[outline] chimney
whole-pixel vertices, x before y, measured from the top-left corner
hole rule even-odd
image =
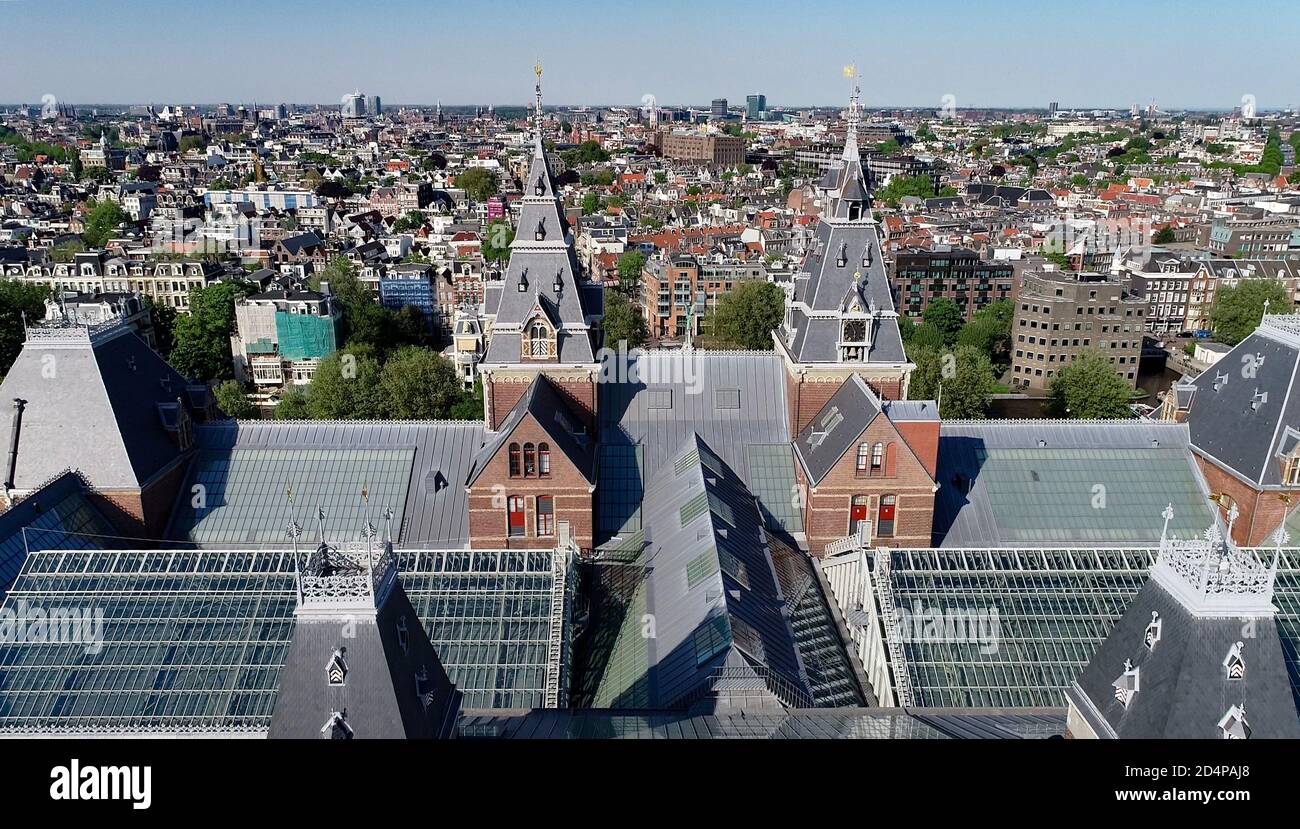
[[[26,401],[16,397],[13,401],[14,413],[12,419],[12,423],[8,459],[7,474],[4,485],[6,498],[15,487],[16,470],[21,421]]]

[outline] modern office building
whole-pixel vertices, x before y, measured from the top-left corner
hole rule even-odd
[[[750,120],[761,120],[765,115],[767,108],[766,96],[762,94],[753,94],[746,97],[746,117]]]
[[[710,115],[712,119],[725,119],[728,115],[728,100],[725,98],[717,98],[712,100],[710,110]]]
[[[933,300],[942,297],[952,299],[964,313],[967,320],[973,319],[976,312],[991,302],[1011,299],[1014,289],[1014,276],[1012,262],[1004,260],[985,260],[974,250],[938,244],[931,249],[909,248],[897,251],[894,262],[893,289],[899,312],[918,320]]]
[[[1018,388],[1046,390],[1057,372],[1087,350],[1099,351],[1110,363],[1118,374],[1135,387],[1141,353],[1147,303],[1144,299],[1131,295],[1122,283],[1106,275],[1052,270],[1023,273],[1017,298],[1012,333],[1013,341],[1012,384]]]

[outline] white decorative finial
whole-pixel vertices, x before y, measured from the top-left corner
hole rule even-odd
[[[1236,520],[1240,517],[1240,512],[1236,504],[1233,503],[1228,512],[1228,538],[1232,537],[1233,530]]]
[[[1272,535],[1272,539],[1278,549],[1285,547],[1289,544],[1291,537],[1284,524],[1279,526]]]

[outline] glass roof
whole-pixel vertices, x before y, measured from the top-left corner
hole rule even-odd
[[[60,610],[84,622],[55,644],[35,637],[0,648],[0,732],[207,733],[261,733],[268,729],[280,673],[292,637],[295,600],[291,552],[242,550],[77,551],[34,552],[3,606],[17,615]],[[541,708],[544,698],[554,577],[550,551],[399,551],[403,583],[450,676],[465,695],[464,708]]]
[[[633,532],[641,528],[641,504],[643,497],[643,467],[641,446],[603,445],[599,448],[598,526],[602,539],[624,532]]]
[[[1154,548],[1075,548],[1043,549],[915,549],[890,551],[888,589],[878,600],[891,602],[896,612],[933,615],[936,610],[947,616],[959,611],[996,612],[998,639],[995,650],[973,636],[961,641],[936,641],[923,637],[903,637],[902,648],[913,705],[925,707],[1057,707],[1063,704],[1065,691],[1146,582],[1157,552]],[[1275,586],[1275,602],[1281,611],[1276,618],[1293,691],[1300,707],[1300,665],[1297,660],[1300,626],[1300,552],[1289,549],[1282,554]],[[1259,555],[1270,563],[1276,551],[1260,548]]]
[[[85,490],[78,486],[66,488],[66,494],[52,494],[55,501],[48,503],[43,490],[21,502],[5,515],[15,523],[7,535],[0,536],[0,600],[19,572],[29,549],[89,549],[119,546],[116,530],[90,502]]]
[[[795,533],[803,531],[802,514],[798,504],[792,447],[788,444],[755,444],[747,447],[750,489],[758,499],[767,529]]]
[[[305,528],[307,536],[315,535],[318,507],[324,510],[327,536],[358,542],[368,520],[382,533],[385,529],[384,509],[392,507],[394,536],[399,539],[415,449],[241,448],[201,451],[196,458],[173,521],[173,536],[211,547],[252,546],[288,546],[285,527],[292,518]]]

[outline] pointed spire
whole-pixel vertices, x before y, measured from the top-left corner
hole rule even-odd
[[[536,78],[535,87],[535,133],[534,152],[536,157],[541,157],[543,153],[542,124],[542,89],[541,85],[542,67],[539,60],[534,66],[534,70]]]
[[[859,152],[857,140],[857,133],[860,116],[860,107],[859,103],[860,89],[855,79],[857,72],[856,67],[851,64],[844,68],[844,76],[853,81],[849,107],[847,115],[847,125],[845,145],[842,158],[846,162],[859,158]]]

